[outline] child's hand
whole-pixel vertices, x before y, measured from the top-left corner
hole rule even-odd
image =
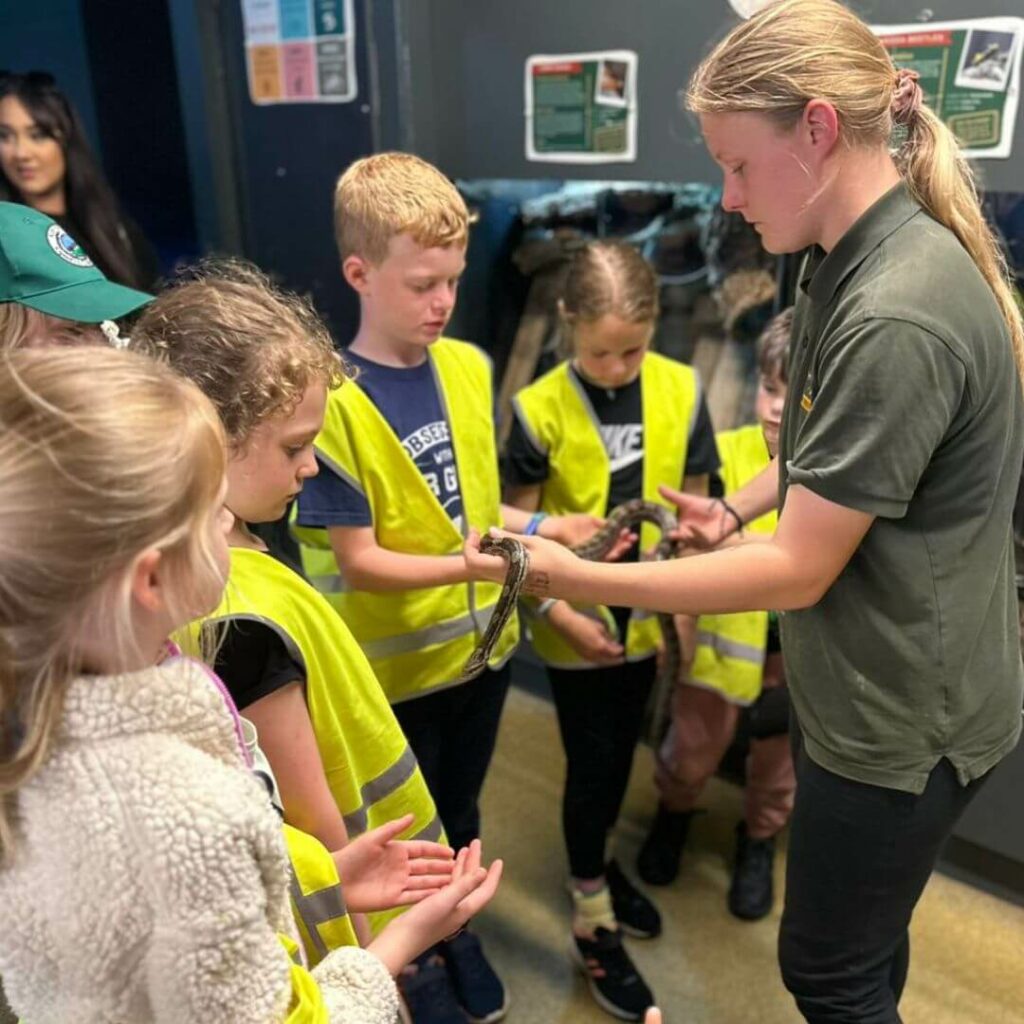
[[[561,516],[548,516],[539,525],[537,535],[560,543],[567,547],[572,548],[587,542],[601,529],[605,526],[607,521],[598,517],[580,513]],[[604,557],[603,561],[615,561],[622,557],[637,541],[639,535],[627,529],[622,529],[613,546]]]
[[[450,884],[417,904],[386,926],[368,948],[381,960],[393,975],[397,975],[406,964],[436,943],[458,931],[493,898],[501,877],[504,863],[497,859],[486,871],[481,865],[481,844],[475,839],[470,846],[459,851]]]
[[[463,553],[469,580],[484,580],[494,582],[499,584],[504,582],[507,570],[506,560],[500,556],[484,554],[480,551],[481,536],[478,530],[470,529],[463,549]],[[528,538],[517,538],[524,540]]]
[[[549,619],[551,623],[571,646],[573,650],[588,662],[605,666],[618,665],[624,662],[625,648],[609,634],[605,624],[575,610],[565,602],[560,602],[550,610]]]
[[[579,514],[555,515],[548,516],[540,522],[536,532],[539,536],[558,542],[570,548],[589,540],[603,526],[605,521],[599,517],[580,513]]]
[[[394,838],[413,823],[414,816],[410,814],[363,834],[332,854],[339,875],[346,904],[350,912],[374,912],[417,903],[439,891],[450,882],[454,868],[454,851],[440,844],[426,841],[400,841]]]
[[[690,494],[661,485],[658,493],[678,507],[678,527],[668,535],[673,540],[678,541],[689,547],[705,550],[714,548],[735,531],[737,524],[720,500],[701,495]]]

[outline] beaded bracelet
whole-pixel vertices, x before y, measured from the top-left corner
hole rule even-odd
[[[536,534],[542,521],[547,518],[547,514],[542,512],[537,512],[532,515],[523,533],[526,536],[531,536]]]

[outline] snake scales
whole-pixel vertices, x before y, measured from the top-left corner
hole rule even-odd
[[[529,571],[529,555],[524,545],[515,538],[493,538],[484,536],[480,550],[486,554],[501,555],[507,562],[506,576],[495,610],[479,643],[465,664],[460,682],[474,678],[485,668],[493,647],[512,614]],[[602,560],[612,548],[623,529],[635,530],[645,521],[660,528],[662,536],[652,555],[656,561],[676,557],[679,545],[668,537],[676,525],[676,518],[668,509],[657,503],[641,499],[635,499],[618,506],[609,513],[606,524],[588,541],[571,549],[580,557],[589,560]],[[645,734],[656,742],[660,739],[668,712],[669,699],[679,671],[682,654],[672,615],[657,612],[665,648],[665,653],[651,699]]]

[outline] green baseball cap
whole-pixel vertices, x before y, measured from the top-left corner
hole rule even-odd
[[[118,319],[152,300],[153,296],[109,281],[72,237],[52,219],[24,205],[0,201],[0,302],[15,302],[52,316],[87,323]]]

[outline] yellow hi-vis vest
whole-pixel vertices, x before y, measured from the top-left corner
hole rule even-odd
[[[292,960],[290,974],[292,996],[288,1013],[284,1020],[284,1024],[330,1024],[329,1016],[319,987],[303,963],[299,948],[292,938],[282,933],[278,933],[278,939]]]
[[[515,412],[533,446],[548,457],[549,475],[542,485],[540,510],[553,515],[584,513],[606,515],[611,473],[608,455],[599,431],[600,424],[587,395],[564,362],[516,394],[513,403]],[[699,381],[692,368],[653,352],[646,353],[640,371],[644,452],[642,498],[667,505],[657,492],[658,485],[680,486],[684,474],[689,437],[699,409]],[[580,669],[592,667],[569,645],[544,617],[532,616],[529,621],[534,649],[545,663],[558,668]],[[629,621],[625,643],[627,660],[641,660],[656,651],[661,630],[654,614],[634,608]],[[611,635],[616,635],[616,623],[607,607],[574,605],[575,609],[604,621]],[[661,540],[656,527],[645,523],[641,530],[641,550],[647,550]]]
[[[293,913],[309,966],[314,968],[331,950],[344,946],[358,946],[359,943],[346,908],[342,889],[334,861],[326,847],[316,838],[285,823],[283,831],[292,869],[290,892]]]
[[[327,782],[351,838],[412,812],[415,820],[401,838],[443,841],[443,827],[412,750],[362,651],[326,600],[299,575],[269,555],[252,549],[232,547],[229,580],[222,603],[204,622],[212,624],[228,620],[252,620],[271,628],[282,640],[290,654],[306,671],[305,696]],[[371,926],[378,931],[395,913],[370,915]],[[190,625],[188,643],[198,645],[199,623]]]
[[[741,613],[701,615],[697,624],[697,649],[688,681],[694,685],[714,690],[733,703],[747,706],[756,700],[761,691],[768,627],[768,611],[751,611]],[[752,425],[715,435],[722,464],[720,472],[726,496],[735,492],[768,466],[770,457],[760,426]],[[744,526],[746,531],[767,534],[775,532],[778,516],[774,510]]]
[[[367,656],[389,700],[393,703],[452,685],[487,627],[502,588],[494,583],[482,582],[384,592],[356,591],[340,575],[325,529],[293,528],[301,545],[304,572],[340,614]],[[377,545],[394,552],[461,558],[464,539],[393,430],[358,384],[350,382],[329,394],[323,429],[315,442],[319,458],[368,499]],[[462,499],[464,530],[501,525],[500,494],[492,403],[491,367],[485,356],[471,344],[441,338],[427,350],[451,436]],[[490,665],[497,668],[509,658],[518,643],[518,620],[514,614],[494,647]]]

